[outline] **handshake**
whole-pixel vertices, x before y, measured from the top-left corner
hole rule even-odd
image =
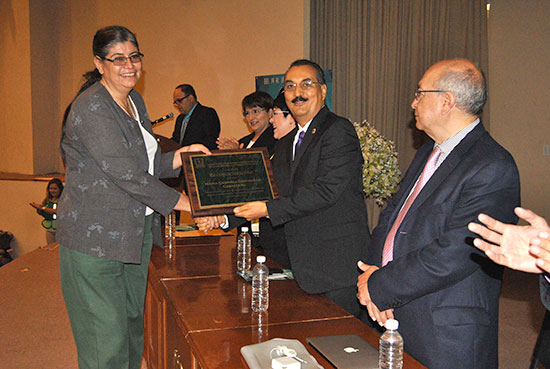
[[[261,201],[253,201],[234,208],[233,210],[236,217],[244,218],[250,221],[250,220],[257,219],[268,216],[267,206],[265,202]],[[217,228],[226,228],[228,225],[228,218],[224,215],[217,215],[213,216],[199,217],[193,219],[200,230],[206,233],[211,230]]]
[[[227,220],[225,215],[217,215],[213,216],[209,216],[201,217],[194,218],[195,223],[201,232],[207,233],[212,230],[218,228],[226,228]]]

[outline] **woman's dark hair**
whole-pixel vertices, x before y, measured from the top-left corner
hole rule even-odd
[[[281,89],[279,93],[275,99],[273,105],[274,108],[279,108],[283,113],[284,117],[287,117],[290,112],[285,100],[284,93],[284,89]]]
[[[42,205],[45,205],[48,201],[52,199],[51,195],[49,191],[49,188],[51,184],[56,184],[60,190],[59,195],[60,197],[64,187],[62,181],[58,178],[52,178],[48,183],[48,184],[46,188],[46,196],[42,203]]]
[[[131,42],[139,52],[139,45],[135,34],[127,28],[123,26],[107,26],[97,31],[93,39],[93,55],[103,59],[108,55],[111,48],[118,43]],[[101,75],[97,69],[97,68],[84,74],[85,81],[74,98],[84,91],[93,84],[101,79]]]
[[[123,26],[107,26],[97,31],[93,40],[93,55],[103,59],[107,56],[111,47],[118,43],[131,42],[139,52],[139,45],[135,34],[127,28]],[[63,116],[62,127],[60,141],[60,151],[64,166],[66,163],[65,154],[61,146],[61,143],[65,135],[65,130],[66,122],[68,118],[72,103],[79,95],[92,85],[101,80],[102,76],[96,67],[94,70],[86,72],[83,76],[84,78],[84,82],[71,102],[67,107]]]
[[[244,97],[242,101],[242,105],[243,111],[247,108],[251,108],[258,107],[263,108],[266,112],[273,108],[273,99],[268,93],[261,91],[256,91]]]

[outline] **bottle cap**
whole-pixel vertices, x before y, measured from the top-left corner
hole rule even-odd
[[[266,261],[266,257],[262,255],[258,255],[260,256],[257,256],[256,261],[259,263],[264,263]]]
[[[242,233],[247,233],[248,231],[248,227],[242,227],[241,230]]]
[[[399,325],[399,323],[397,320],[393,319],[388,319],[385,324],[385,328],[391,330],[397,330]]]

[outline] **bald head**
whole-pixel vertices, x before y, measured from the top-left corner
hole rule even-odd
[[[487,87],[485,78],[483,74],[473,63],[468,60],[462,59],[440,61],[427,70],[433,72],[436,76],[435,88],[440,90],[451,91],[456,95],[456,107],[464,112],[468,114],[479,116],[482,112],[484,106],[487,99]]]

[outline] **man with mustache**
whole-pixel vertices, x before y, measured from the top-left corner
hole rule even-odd
[[[234,209],[236,216],[252,219],[268,216],[273,226],[283,225],[292,269],[299,286],[307,293],[324,295],[357,317],[361,316],[362,308],[357,301],[355,284],[359,273],[355,263],[366,255],[370,237],[367,224],[367,215],[362,188],[362,169],[363,159],[359,142],[353,126],[350,121],[331,112],[324,104],[327,90],[323,71],[319,65],[309,60],[297,60],[291,64],[285,75],[284,94],[287,105],[298,125],[295,129],[276,144],[272,165],[281,197],[265,202],[250,202]]]

